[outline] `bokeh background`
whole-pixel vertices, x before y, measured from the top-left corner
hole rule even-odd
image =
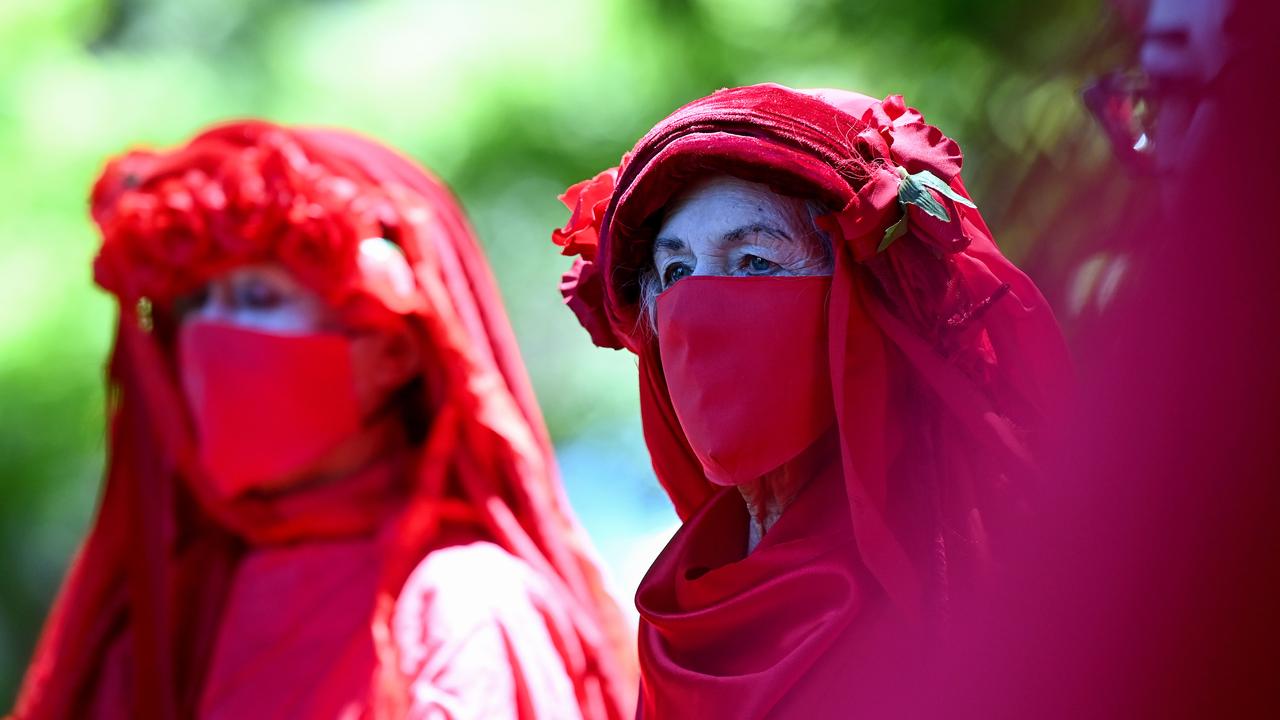
[[[568,262],[549,244],[549,231],[567,217],[555,196],[569,184],[616,162],[641,134],[675,107],[722,87],[772,80],[798,87],[835,86],[876,96],[899,92],[966,149],[965,180],[1006,252],[1024,265],[1055,303],[1071,334],[1079,306],[1076,269],[1100,246],[1100,230],[1123,218],[1142,195],[1117,172],[1078,97],[1088,77],[1126,59],[1117,25],[1100,0],[891,0],[0,0],[0,709],[8,708],[50,600],[96,504],[102,463],[103,367],[116,309],[91,283],[89,269],[97,240],[86,213],[86,194],[104,159],[131,146],[176,144],[211,122],[241,115],[357,129],[407,151],[453,185],[487,248],[557,447],[571,498],[611,570],[623,603],[677,522],[650,469],[640,434],[634,362],[626,353],[595,349],[561,304],[556,285]]]

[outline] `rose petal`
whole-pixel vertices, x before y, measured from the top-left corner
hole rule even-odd
[[[936,127],[920,122],[895,127],[892,132],[890,152],[895,163],[905,168],[912,174],[925,170],[929,170],[948,183],[960,172],[963,158],[958,144],[946,136]]]
[[[619,168],[615,167],[601,172],[592,178],[572,185],[560,196],[560,200],[573,211],[565,227],[552,231],[552,242],[562,247],[562,255],[579,255],[589,261],[594,261],[598,249],[600,228],[615,186]]]
[[[888,131],[895,127],[906,124],[918,122],[923,122],[923,116],[917,109],[907,106],[901,94],[887,96],[883,101],[874,104],[865,111],[861,119],[865,123],[879,129]]]
[[[587,330],[594,344],[601,347],[616,349],[622,349],[623,345],[610,324],[605,308],[605,290],[602,276],[596,264],[578,256],[568,272],[562,276],[560,289],[566,305],[572,310],[582,326]]]

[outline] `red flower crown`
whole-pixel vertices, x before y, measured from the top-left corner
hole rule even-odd
[[[381,188],[337,173],[308,157],[299,143],[285,130],[264,124],[239,127],[232,138],[216,129],[171,152],[133,151],[110,162],[94,187],[91,200],[92,213],[104,240],[94,263],[95,282],[127,303],[144,298],[163,305],[232,267],[255,262],[278,262],[327,299],[334,302],[354,286],[360,240],[372,237],[388,237],[398,218],[392,202]]]
[[[846,175],[856,192],[845,207],[817,219],[820,228],[849,245],[855,260],[864,263],[887,254],[916,253],[925,248],[933,257],[963,252],[971,242],[972,225],[963,220],[957,205],[974,207],[967,197],[951,187],[963,164],[959,146],[935,127],[927,124],[918,110],[906,106],[901,95],[892,95],[868,108],[861,116],[848,143],[852,155]],[[552,242],[562,247],[563,254],[578,257],[560,285],[567,304],[598,346],[620,348],[625,345],[610,323],[605,308],[604,278],[596,265],[603,219],[620,173],[631,156],[627,154],[620,165],[570,187],[559,198],[572,212],[566,225],[552,232]],[[945,318],[918,318],[924,323],[946,322]]]

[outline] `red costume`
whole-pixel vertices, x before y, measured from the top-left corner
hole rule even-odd
[[[685,523],[656,561],[638,590],[643,717],[844,717],[895,709],[884,688],[898,687],[927,642],[945,636],[948,615],[964,610],[984,581],[999,570],[999,549],[1019,523],[1036,469],[1033,455],[1046,417],[1055,412],[1070,372],[1057,324],[1037,288],[1000,253],[960,182],[961,150],[896,95],[881,101],[842,91],[804,91],[763,85],[721,91],[677,110],[642,138],[620,166],[572,187],[562,198],[574,214],[552,239],[578,258],[561,288],[597,345],[628,349],[638,355],[643,423],[655,470]],[[693,181],[716,173],[767,185],[778,194],[818,201],[831,212],[816,219],[835,250],[833,277],[685,278],[657,298],[657,334],[644,329],[639,275],[652,263],[652,244],[664,206]],[[753,552],[746,554],[747,509],[733,484],[817,453],[813,477]]]
[[[411,161],[369,140],[336,131],[289,129],[251,120],[216,127],[171,152],[132,152],[110,163],[93,191],[93,214],[105,237],[94,275],[120,302],[120,323],[111,362],[107,482],[97,517],[50,615],[15,708],[16,718],[625,717],[632,702],[629,639],[562,493],[549,440],[488,267],[461,210],[446,188]],[[331,355],[322,341],[302,345],[250,333],[180,327],[172,301],[230,267],[279,262],[355,326],[408,321],[419,327],[427,347],[415,399],[424,427],[421,442],[346,479],[266,495],[226,491],[228,479],[250,481],[256,466],[200,448],[181,394],[197,399],[196,421],[219,417],[240,402],[264,401],[241,419],[245,427],[279,433],[282,404],[266,399],[310,386],[310,413],[290,410],[292,447],[307,449],[307,433],[341,433],[344,427],[327,414],[342,399],[340,389],[326,384]],[[199,377],[231,392],[207,392],[187,375],[189,355],[204,362]],[[285,359],[301,378],[262,369]]]

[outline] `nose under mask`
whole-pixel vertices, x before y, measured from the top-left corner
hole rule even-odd
[[[659,296],[656,308],[660,356],[663,372],[677,418],[709,481],[722,485],[739,485],[756,479],[790,461],[815,442],[835,420],[828,360],[827,303],[832,278],[824,276],[743,278],[698,276],[682,279]]]
[[[360,429],[361,417],[355,390],[349,338],[334,334],[291,335],[270,333],[199,320],[183,325],[179,335],[179,360],[183,391],[195,426],[199,460],[215,493],[227,498],[266,486],[306,469]]]

